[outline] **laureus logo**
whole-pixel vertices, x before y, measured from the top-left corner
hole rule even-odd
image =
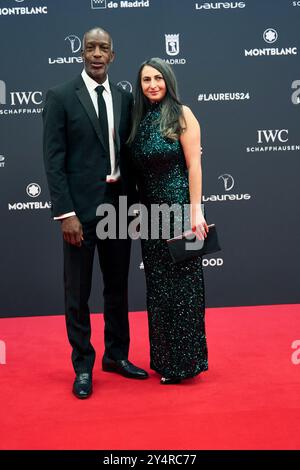
[[[66,37],[65,40],[68,40],[70,43],[72,53],[74,53],[78,52],[81,48],[81,41],[77,36],[73,35],[70,35]]]
[[[251,195],[247,193],[235,193],[229,192],[234,188],[235,182],[233,176],[229,174],[222,174],[217,179],[222,181],[224,186],[225,194],[212,194],[208,196],[203,195],[202,199],[203,203],[208,202],[225,202],[238,201],[247,200],[251,199]]]
[[[234,178],[229,174],[223,174],[218,177],[218,179],[223,181],[225,191],[230,191],[234,186]]]
[[[57,64],[65,64],[82,63],[83,61],[81,55],[77,55],[79,56],[64,57],[48,58],[48,62],[50,65]],[[74,54],[78,53],[79,50],[80,52],[81,46],[81,41],[79,37],[78,36],[71,34],[73,35],[68,35],[64,40],[70,45],[71,51]]]
[[[118,81],[117,86],[118,86],[122,88],[122,89],[131,93],[133,88],[132,87],[131,83],[128,81],[124,80],[119,82]]]

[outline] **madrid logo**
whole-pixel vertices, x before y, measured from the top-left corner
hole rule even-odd
[[[179,51],[179,34],[165,34],[165,38],[166,52],[169,56],[173,56],[178,55]]]
[[[179,39],[179,34],[165,34],[165,46],[166,52],[169,56],[173,57],[172,58],[164,59],[165,62],[172,65],[176,64],[186,64],[186,59],[184,58],[174,58],[174,57],[178,55],[180,50]]]
[[[106,3],[108,2],[105,0],[91,0],[91,8],[94,9],[104,9],[107,7]]]

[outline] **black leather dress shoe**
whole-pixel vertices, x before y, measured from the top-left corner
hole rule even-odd
[[[113,360],[109,358],[105,357],[102,361],[102,367],[103,371],[110,372],[114,372],[128,378],[139,379],[144,379],[148,378],[148,373],[144,370],[135,366],[131,362],[126,359],[122,360]]]
[[[92,393],[92,374],[90,373],[79,373],[78,375],[77,373],[73,386],[73,393],[77,398],[82,399],[88,398]]]

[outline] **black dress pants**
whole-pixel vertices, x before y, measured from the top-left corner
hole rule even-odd
[[[92,371],[95,360],[95,350],[91,343],[91,333],[90,312],[88,304],[91,290],[94,255],[96,248],[103,278],[104,316],[105,327],[104,334],[105,350],[104,354],[108,357],[115,360],[128,358],[129,344],[128,299],[128,277],[130,254],[131,240],[108,239],[102,240],[97,237],[96,229],[99,218],[95,218],[95,220],[83,225],[83,233],[84,239],[80,248],[64,242],[64,279],[66,324],[69,341],[72,347],[72,363],[76,373]],[[108,187],[105,202],[113,202],[116,208],[116,212],[118,217],[117,203],[119,194],[119,183],[109,183]]]

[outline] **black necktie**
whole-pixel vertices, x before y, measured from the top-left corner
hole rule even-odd
[[[103,92],[104,88],[101,84],[94,89],[97,93],[98,97],[98,112],[99,120],[104,140],[105,150],[106,150],[108,159],[109,159],[110,154],[109,149],[109,143],[108,124],[107,111],[105,102],[103,96]]]

